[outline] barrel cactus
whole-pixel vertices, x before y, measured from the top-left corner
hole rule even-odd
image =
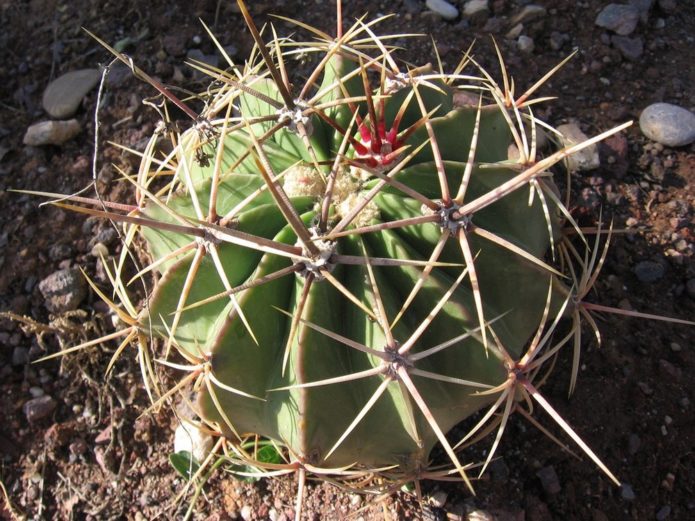
[[[141,310],[131,302],[122,273],[128,252],[110,273],[119,304],[105,297],[126,327],[107,338],[122,338],[117,354],[133,343],[155,406],[179,392],[195,392],[196,427],[218,440],[209,457],[271,473],[297,472],[303,484],[306,474],[341,476],[373,472],[390,484],[459,476],[472,491],[470,465],[462,451],[468,443],[496,430],[489,455],[493,455],[511,413],[527,416],[534,401],[547,411],[614,482],[618,481],[538,392],[547,365],[563,350],[571,350],[577,368],[582,321],[594,325],[589,312],[611,310],[585,301],[601,263],[599,245],[585,238],[568,211],[550,169],[571,154],[625,127],[613,129],[588,141],[541,154],[537,146],[541,133],[554,138],[554,130],[533,116],[534,95],[542,80],[517,98],[503,68],[501,86],[467,54],[453,73],[398,63],[388,37],[375,35],[375,22],[358,22],[335,37],[300,24],[317,36],[314,42],[296,42],[256,28],[241,0],[239,5],[257,45],[243,69],[230,61],[228,70],[193,64],[211,77],[202,114],[196,113],[117,51],[112,50],[194,120],[184,132],[163,121],[149,141],[137,176],[123,175],[134,184],[135,200],[132,205],[106,203],[106,209],[94,209],[85,197],[57,204],[124,223],[128,245],[141,236],[152,261],[137,277],[156,281]],[[304,81],[292,73],[290,63],[297,54],[309,54],[313,68]],[[154,365],[162,364],[183,377],[169,390],[162,389]],[[272,461],[259,457],[259,445],[272,444],[279,456]],[[482,409],[480,420],[465,432],[453,428]],[[451,464],[431,458],[438,444]]]

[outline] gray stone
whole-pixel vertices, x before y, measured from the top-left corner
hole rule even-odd
[[[65,121],[44,121],[31,125],[27,130],[23,138],[23,144],[31,146],[61,145],[68,141],[81,132],[81,126],[77,120],[73,119]]]
[[[98,69],[83,69],[66,73],[56,79],[49,84],[43,94],[42,103],[43,107],[52,118],[63,119],[71,117],[78,109],[85,95],[95,87],[99,81],[101,73]]]
[[[510,20],[509,25],[514,26],[520,23],[527,23],[540,18],[544,17],[547,13],[546,8],[542,6],[533,4],[530,4],[525,6]]]
[[[79,269],[69,268],[54,272],[39,283],[39,289],[45,299],[45,305],[48,310],[53,313],[62,313],[76,309],[87,294],[87,287],[86,282]]]
[[[631,485],[627,483],[622,483],[620,488],[621,492],[621,496],[623,500],[628,501],[635,501],[636,497],[635,493]]]
[[[635,7],[638,11],[640,15],[640,18],[643,23],[647,23],[648,21],[649,14],[653,6],[654,0],[629,0],[629,4]]]
[[[536,475],[540,480],[544,491],[549,495],[553,495],[558,494],[561,490],[561,486],[556,472],[553,466],[548,466],[540,469],[536,474]]]
[[[568,35],[564,33],[561,33],[557,31],[552,31],[549,40],[551,48],[556,51],[561,50],[567,40],[568,41],[570,39]]]
[[[459,14],[458,9],[448,2],[444,0],[426,0],[426,4],[427,8],[436,13],[446,20],[452,20],[457,18]]]
[[[644,109],[640,116],[639,122],[641,130],[646,137],[661,144],[672,147],[678,147],[687,145],[695,141],[695,114],[683,108],[667,103],[655,103]]]
[[[26,347],[18,346],[14,348],[12,353],[11,364],[14,366],[22,366],[28,364],[30,359],[28,350]]]
[[[649,261],[641,261],[634,266],[633,271],[639,280],[644,283],[652,283],[662,278],[665,273],[665,268],[663,264],[659,262]]]
[[[204,53],[199,49],[192,49],[187,52],[186,59],[192,60],[215,67],[217,67],[219,63],[219,58],[217,54],[212,54],[208,55]]]
[[[644,49],[644,45],[641,37],[636,37],[632,38],[625,36],[613,35],[611,38],[611,43],[621,54],[625,58],[631,61],[637,61],[642,56]]]
[[[657,521],[664,521],[670,516],[671,512],[671,508],[669,505],[665,505],[660,508],[657,512],[655,517]]]
[[[526,54],[530,54],[534,51],[535,47],[534,41],[531,37],[524,35],[520,35],[517,41],[517,46],[520,52]]]
[[[595,169],[600,166],[600,160],[597,145],[593,144],[571,155],[567,158],[569,171],[586,171]],[[556,127],[561,134],[561,141],[564,146],[571,146],[585,141],[589,138],[584,134],[576,123],[568,123]]]
[[[607,29],[625,37],[632,33],[636,27],[640,17],[640,12],[635,6],[629,5],[615,4],[613,3],[606,6],[598,15],[595,21],[596,25]]]
[[[47,395],[44,395],[27,401],[24,405],[23,408],[24,413],[30,423],[34,423],[49,416],[55,410],[57,403],[53,398]]]

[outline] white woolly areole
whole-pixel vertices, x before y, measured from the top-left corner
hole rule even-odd
[[[286,172],[283,178],[283,189],[289,197],[308,196],[321,197],[325,192],[325,183],[322,177],[313,167],[304,165],[295,165]]]
[[[177,453],[182,451],[186,451],[192,454],[195,459],[199,462],[203,462],[211,450],[213,445],[213,440],[212,436],[199,430],[197,427],[189,423],[180,423],[176,429],[174,439],[174,452]]]
[[[369,173],[361,169],[350,168],[350,170],[341,169],[337,175],[332,194],[332,203],[338,219],[348,215],[357,206],[364,202],[361,183],[371,177]],[[303,165],[295,165],[288,170],[283,177],[283,188],[289,197],[308,196],[320,198],[325,194],[326,184],[321,174],[313,166]],[[380,215],[377,205],[371,200],[354,219],[353,224],[357,227],[365,226]]]
[[[363,178],[358,174],[365,172],[360,169],[351,168],[349,172],[343,170],[337,177],[333,192],[333,203],[340,218],[347,215],[357,206],[362,204],[365,200],[362,194],[361,182],[369,178],[369,174]],[[373,220],[379,217],[380,213],[377,205],[371,200],[360,212],[353,221],[354,227],[360,227],[368,225]]]

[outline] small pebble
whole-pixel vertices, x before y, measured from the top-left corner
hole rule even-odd
[[[553,50],[557,51],[561,50],[567,40],[568,41],[570,39],[568,35],[557,31],[553,31],[550,35],[550,40],[549,38],[550,45]]]
[[[514,26],[521,23],[527,23],[538,19],[544,17],[547,13],[546,8],[542,6],[534,4],[530,4],[524,6],[519,13],[512,17],[509,23],[510,26]]]
[[[669,472],[662,481],[661,486],[665,489],[669,491],[672,491],[674,487],[675,480],[676,478],[674,474]]]
[[[635,501],[636,497],[635,493],[631,485],[627,483],[622,483],[620,488],[621,492],[621,496],[623,500],[628,501]]]
[[[443,508],[446,504],[448,496],[447,492],[441,490],[432,494],[429,499],[429,502],[432,507],[439,508]]]
[[[98,259],[102,257],[107,258],[109,254],[109,251],[107,246],[100,242],[96,242],[89,253],[94,257]]]
[[[695,141],[695,114],[681,107],[667,103],[655,103],[644,109],[641,114],[639,120],[640,129],[646,137],[663,145],[674,147],[685,146]]]
[[[203,462],[211,450],[213,443],[213,437],[187,422],[183,422],[178,425],[175,432],[174,441],[174,452],[177,453],[183,451],[189,452],[199,462]]]
[[[628,438],[628,451],[630,455],[635,455],[639,450],[641,446],[641,440],[637,434],[631,433]]]
[[[611,37],[611,43],[621,54],[625,59],[632,61],[637,61],[643,55],[644,45],[641,37],[636,37],[632,38],[625,36],[615,35]]]
[[[649,14],[655,0],[629,0],[628,3],[633,6],[639,11],[640,19],[645,25],[648,21]]]
[[[599,153],[596,144],[593,144],[571,155],[567,158],[570,171],[585,171],[597,169],[600,165]],[[557,131],[562,135],[561,139],[564,146],[570,146],[581,143],[587,140],[588,138],[576,123],[567,123],[557,127]]]
[[[633,271],[639,280],[644,283],[651,283],[655,282],[663,277],[665,273],[665,266],[661,262],[647,261],[641,261],[634,266]]]
[[[657,512],[655,517],[657,521],[664,521],[670,516],[671,512],[671,508],[669,505],[665,505],[660,508]]]
[[[524,35],[520,35],[517,41],[517,46],[520,52],[526,54],[530,54],[534,51],[535,47],[534,41],[531,37]]]
[[[23,138],[23,144],[31,146],[61,145],[73,138],[81,132],[81,124],[75,119],[64,121],[44,121],[31,125],[27,130]]]
[[[523,24],[518,24],[514,26],[505,34],[505,38],[508,39],[513,40],[518,38],[521,34],[524,28]]]
[[[469,0],[464,4],[463,11],[463,16],[475,25],[481,25],[488,19],[489,11],[488,0]]]
[[[640,382],[642,381],[638,382],[637,383],[637,384],[641,391],[647,396],[648,396],[652,395],[654,391],[653,390],[646,382]]]
[[[636,7],[629,5],[611,3],[602,9],[595,21],[596,25],[612,31],[621,36],[626,36],[632,33],[636,27],[640,17],[640,13]]]
[[[43,396],[45,393],[43,389],[39,387],[35,386],[33,386],[29,388],[29,392],[30,394],[33,398],[37,398]]]
[[[24,347],[18,346],[13,348],[11,363],[14,366],[22,366],[28,364],[30,359],[28,349]]]
[[[44,303],[47,309],[53,313],[62,313],[76,309],[87,294],[87,287],[86,282],[80,270],[73,268],[69,268],[54,272],[39,283],[39,289],[44,297]]]
[[[53,118],[58,119],[63,119],[68,118],[75,114],[86,94],[96,86],[100,79],[102,73],[97,69],[83,69],[66,73],[51,82],[44,91],[42,100],[42,104],[47,113]]]
[[[31,424],[50,416],[57,406],[57,402],[51,397],[47,395],[45,395],[29,400],[23,405],[23,411],[27,419]]]
[[[453,20],[457,18],[459,14],[458,9],[448,2],[444,0],[427,0],[426,3],[427,8],[436,13],[446,20]]]
[[[536,475],[540,480],[544,491],[549,495],[553,495],[558,494],[561,490],[561,486],[556,472],[553,466],[546,466],[538,471]]]

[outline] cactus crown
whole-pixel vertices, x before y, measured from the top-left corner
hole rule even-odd
[[[156,276],[154,291],[141,310],[133,303],[121,278],[126,255],[110,270],[118,305],[99,292],[126,325],[117,354],[131,344],[137,348],[144,380],[155,408],[179,391],[196,391],[197,427],[217,438],[207,462],[219,457],[269,473],[297,472],[303,485],[306,473],[348,477],[370,473],[384,477],[389,486],[415,480],[461,478],[471,490],[470,465],[462,462],[462,449],[484,433],[498,429],[481,474],[493,456],[511,413],[528,416],[533,402],[545,409],[614,482],[618,481],[537,391],[561,349],[574,349],[572,387],[577,373],[582,321],[594,326],[590,310],[610,310],[584,301],[602,263],[597,244],[589,244],[562,201],[549,169],[571,154],[627,126],[620,126],[583,143],[541,155],[537,145],[539,132],[555,132],[534,116],[532,97],[544,79],[517,98],[502,64],[502,87],[467,54],[452,73],[398,63],[389,38],[374,34],[377,21],[358,22],[335,38],[298,22],[316,38],[310,43],[278,37],[272,27],[261,35],[241,0],[239,5],[256,44],[243,69],[227,58],[227,71],[193,63],[212,78],[199,116],[157,82],[134,69],[196,121],[183,133],[163,124],[148,142],[137,177],[122,173],[136,188],[133,206],[106,203],[106,211],[88,208],[96,202],[75,197],[66,207],[124,222],[128,246],[141,234],[153,262],[136,277]],[[289,61],[298,53],[312,53],[314,68],[302,84],[291,74]],[[161,389],[155,362],[185,375],[170,390]],[[464,435],[447,434],[461,421],[487,407],[479,422]],[[257,451],[264,443],[275,446],[281,458],[268,462]],[[451,465],[431,462],[434,445],[441,445]],[[569,241],[563,229],[570,227],[577,240]]]

